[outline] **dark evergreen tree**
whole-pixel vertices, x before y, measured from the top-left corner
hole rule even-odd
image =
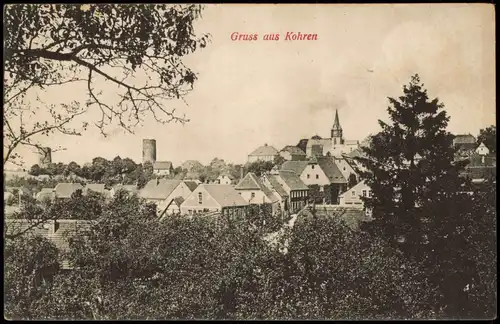
[[[373,191],[373,197],[366,199],[367,205],[373,208],[374,221],[372,227],[382,230],[384,236],[393,244],[404,241],[403,245],[408,251],[415,252],[419,250],[425,230],[423,224],[431,217],[439,217],[440,206],[446,200],[452,199],[460,190],[462,182],[458,175],[462,166],[453,162],[454,152],[452,145],[452,136],[446,129],[449,119],[442,103],[437,99],[430,100],[417,74],[408,85],[403,87],[403,95],[396,99],[390,97],[388,111],[391,122],[378,121],[383,130],[373,137],[370,147],[362,148],[367,157],[358,158],[366,165],[368,171],[363,176]]]

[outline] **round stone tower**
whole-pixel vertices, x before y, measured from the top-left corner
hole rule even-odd
[[[52,163],[51,154],[51,148],[49,147],[41,147],[38,149],[39,155],[39,166],[44,167],[45,167],[49,164]]]
[[[156,160],[156,140],[154,139],[143,139],[143,163],[145,162],[149,162],[154,163]]]

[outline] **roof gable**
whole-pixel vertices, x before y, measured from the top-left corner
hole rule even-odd
[[[308,161],[287,161],[283,163],[281,167],[281,170],[286,171],[292,171],[299,175],[304,171],[308,164]]]
[[[168,198],[171,193],[178,187],[182,180],[162,179],[153,179],[147,183],[145,187],[140,191],[140,196],[147,199],[164,199]]]
[[[236,190],[259,190],[261,189],[258,183],[257,182],[257,178],[255,174],[251,172],[250,172],[245,175],[245,176],[235,187]]]
[[[191,192],[195,190],[198,186],[198,184],[194,181],[183,181],[184,183],[188,188]]]
[[[258,148],[248,155],[261,156],[269,156],[278,155],[279,151],[278,153],[277,149],[272,146],[269,146],[266,144]]]
[[[293,155],[306,155],[306,153],[300,148],[296,146],[286,146],[280,151],[284,152],[288,152]]]
[[[104,193],[105,191],[105,186],[106,185],[97,183],[95,184],[86,184],[85,188],[83,190],[86,192],[90,190],[95,192]]]
[[[453,142],[455,144],[471,144],[476,143],[476,139],[473,135],[469,134],[459,134],[454,137]]]
[[[156,170],[170,170],[172,167],[172,162],[168,161],[155,161],[153,164],[153,169]]]
[[[346,183],[347,181],[340,170],[338,168],[336,164],[334,163],[332,158],[328,157],[318,157],[317,160],[320,167],[328,178],[331,183]]]
[[[279,171],[279,176],[283,181],[290,189],[291,190],[307,190],[309,189],[300,178],[298,174],[292,171]]]
[[[78,190],[83,190],[83,186],[79,183],[58,183],[54,189],[57,197],[62,198],[70,198],[72,194]]]
[[[240,206],[244,206],[248,205],[248,204],[231,185],[209,184],[204,184],[199,186],[204,188],[209,195],[222,207]]]

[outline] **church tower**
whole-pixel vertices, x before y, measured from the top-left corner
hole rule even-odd
[[[342,129],[340,125],[338,114],[338,110],[336,109],[335,119],[334,124],[331,130],[331,134],[332,144],[335,145],[339,144],[342,145],[344,144],[343,133]]]

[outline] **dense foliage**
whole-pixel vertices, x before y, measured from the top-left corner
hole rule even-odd
[[[389,316],[405,316],[422,306],[411,300],[394,300],[403,310],[399,312],[389,302],[394,294],[401,297],[412,290],[424,295],[416,266],[405,263],[401,256],[395,255],[379,240],[371,244],[365,233],[353,233],[333,218],[305,219],[291,231],[289,252],[283,255],[266,243],[262,237],[279,229],[281,224],[269,214],[269,206],[256,209],[254,215],[240,220],[220,218],[195,217],[191,218],[171,217],[159,222],[152,211],[134,196],[118,195],[99,215],[92,227],[71,239],[70,248],[64,255],[75,268],[69,272],[53,271],[46,282],[34,286],[38,294],[28,298],[24,289],[8,299],[7,316],[11,318],[77,319],[86,318],[101,319],[197,319],[344,318],[381,318]],[[19,236],[11,247],[17,251],[6,255],[6,264],[17,264],[22,255],[26,266],[32,261],[30,251],[22,247],[39,243]],[[6,270],[11,285],[21,285],[26,279],[9,272],[12,267]],[[53,263],[56,255],[49,255],[39,267],[44,269]],[[402,264],[416,269],[410,272],[400,268]]]

